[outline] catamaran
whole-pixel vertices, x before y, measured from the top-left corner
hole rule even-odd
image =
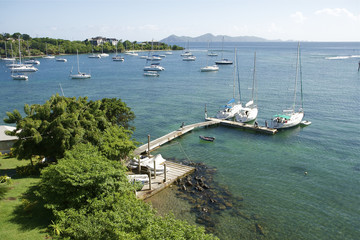
[[[289,128],[292,127],[296,126],[301,123],[302,120],[304,116],[303,105],[302,81],[301,62],[300,47],[300,43],[298,43],[297,57],[296,70],[295,83],[294,92],[294,96],[293,105],[291,109],[283,110],[283,112],[284,113],[273,116],[272,120],[270,124],[270,127],[277,129]],[[296,97],[298,80],[300,74],[301,94],[301,107],[297,112],[295,111],[296,103],[297,98]]]
[[[256,103],[254,103],[254,98],[256,86],[255,74],[256,70],[256,51],[254,54],[254,63],[253,76],[252,95],[252,99],[248,102],[245,105],[239,112],[235,114],[235,119],[237,122],[241,122],[244,123],[252,121],[257,118],[258,110]],[[239,82],[239,94],[240,92],[240,80]]]

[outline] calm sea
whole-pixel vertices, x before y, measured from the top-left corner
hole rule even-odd
[[[245,218],[227,211],[217,216],[216,234],[223,239],[359,239],[360,233],[360,75],[357,68],[360,57],[360,43],[301,43],[302,71],[305,119],[313,123],[307,127],[297,127],[280,132],[273,136],[224,127],[218,127],[196,130],[175,141],[179,144],[168,144],[158,150],[165,158],[186,159],[203,163],[216,168],[215,181],[221,186],[227,187],[235,197],[243,197],[241,213],[254,218]],[[108,97],[122,98],[136,114],[134,139],[146,143],[148,134],[154,139],[178,128],[182,122],[189,124],[203,121],[205,103],[209,115],[214,115],[233,95],[233,66],[220,66],[220,71],[213,73],[200,73],[200,67],[213,63],[216,58],[206,57],[207,43],[190,43],[190,49],[197,58],[195,62],[182,61],[181,52],[174,52],[160,62],[165,69],[157,78],[143,76],[144,58],[125,56],[125,62],[112,62],[111,57],[100,59],[91,59],[84,55],[80,56],[80,71],[91,72],[93,78],[85,80],[73,80],[68,77],[71,67],[77,68],[75,55],[67,56],[68,62],[64,63],[49,59],[40,59],[39,72],[29,74],[29,81],[12,80],[4,62],[0,62],[0,118],[5,118],[6,112],[16,109],[22,110],[25,103],[32,104],[42,104],[55,93],[61,94],[60,83],[66,97],[87,96],[93,100]],[[257,101],[259,109],[257,122],[263,126],[265,120],[291,106],[293,100],[297,42],[278,43],[225,43],[223,52],[219,51],[219,55],[233,60],[235,46],[237,51],[242,101],[250,99],[252,86],[254,54],[256,50]],[[216,142],[205,144],[199,140],[198,135],[216,136]],[[256,222],[262,226],[265,235],[261,235],[253,229]],[[191,211],[185,208],[176,215],[192,217]],[[210,49],[222,50],[221,43],[211,43]]]

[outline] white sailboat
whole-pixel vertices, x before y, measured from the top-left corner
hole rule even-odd
[[[236,63],[234,66],[234,71],[233,90],[233,97],[221,110],[217,113],[216,118],[221,119],[229,119],[234,117],[236,113],[237,113],[242,110],[242,105],[240,101],[236,102],[235,97],[235,82],[237,69],[236,68]],[[235,62],[236,60],[236,48],[235,50]]]
[[[5,40],[5,58],[0,59],[4,61],[15,61],[15,58],[13,57],[8,57],[7,54],[7,48],[6,47],[7,45]],[[12,50],[12,43],[11,45],[11,52]]]
[[[21,61],[21,57],[20,40],[20,35],[18,40],[19,42],[19,64],[15,64],[14,62],[13,66],[9,69],[11,69],[11,72],[15,73],[22,72],[34,72],[38,71],[38,69],[31,65],[27,64],[22,64]]]
[[[80,72],[79,68],[79,64],[78,49],[77,52],[77,57],[78,73],[76,74],[72,74],[72,72],[71,70],[70,77],[73,79],[84,79],[91,78],[91,75],[89,74]]]
[[[220,65],[230,65],[234,63],[230,60],[225,58],[223,58],[223,50],[224,52],[223,47],[224,42],[224,38],[223,36],[222,42],[222,46],[221,59],[216,61],[215,60],[215,64]]]
[[[90,58],[101,58],[100,54],[94,54],[94,51],[92,47],[92,54],[87,57]]]
[[[123,57],[119,55],[118,56],[117,48],[117,44],[116,46],[116,55],[113,57],[112,58],[113,61],[124,61],[124,57]]]
[[[62,57],[60,57],[55,59],[57,60],[55,61],[60,62],[67,62],[67,59]],[[59,57],[60,55],[60,45],[59,47]]]
[[[253,78],[252,93],[252,97],[250,101],[245,104],[245,108],[244,106],[236,115],[235,113],[235,119],[237,122],[241,122],[244,123],[252,121],[256,119],[258,113],[258,109],[256,103],[254,102],[254,98],[256,86],[256,79],[255,75],[256,71],[256,51],[254,54],[254,61]],[[240,90],[240,83],[239,85],[239,92]]]
[[[54,59],[55,57],[56,56],[50,55],[48,55],[47,48],[47,42],[46,45],[46,56],[42,57],[45,59]]]
[[[103,53],[99,54],[101,58],[105,57],[109,57],[109,54],[103,52],[103,43],[102,45],[102,52]]]
[[[209,66],[208,63],[208,58],[210,57],[207,57],[206,66],[201,68],[200,71],[203,72],[212,72],[220,70],[218,69],[220,68],[216,65]],[[208,52],[207,50],[208,54],[206,55],[210,56],[209,53],[209,41],[208,43]]]
[[[283,110],[283,114],[278,114],[274,116],[273,117],[270,123],[270,127],[273,128],[277,129],[281,129],[293,127],[298,125],[301,123],[304,116],[303,105],[302,83],[301,63],[300,46],[300,42],[298,45],[297,55],[296,74],[295,79],[294,96],[293,105],[291,109]],[[295,111],[297,96],[296,98],[297,89],[298,75],[300,75],[301,93],[301,108],[297,111]]]

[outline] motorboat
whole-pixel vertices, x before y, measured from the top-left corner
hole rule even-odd
[[[38,71],[38,69],[31,65],[20,65],[22,66],[18,66],[12,67],[10,68],[11,72],[34,72]]]
[[[101,58],[105,57],[109,57],[109,54],[105,53],[100,53],[102,54],[99,54]]]
[[[164,55],[170,55],[174,54],[170,51],[168,51],[164,53],[166,54]]]
[[[150,56],[146,58],[148,62],[149,61],[160,61],[163,59],[158,55],[154,55]]]
[[[184,57],[189,56],[193,56],[193,54],[189,51],[186,51],[180,55]]]
[[[201,72],[209,72],[218,71],[219,69],[220,68],[216,65],[211,65],[213,66],[206,66],[202,68],[201,67]]]

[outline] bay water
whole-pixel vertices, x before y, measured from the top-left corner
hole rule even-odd
[[[301,66],[305,119],[313,123],[307,127],[297,127],[281,131],[274,135],[268,135],[226,127],[200,128],[158,149],[165,158],[201,162],[217,169],[214,179],[218,185],[228,189],[235,198],[241,198],[241,215],[235,214],[230,210],[216,216],[215,234],[221,239],[360,239],[360,75],[357,68],[360,57],[360,43],[316,43],[306,42],[301,44]],[[205,103],[209,116],[214,116],[221,106],[233,97],[233,75],[234,65],[221,66],[218,72],[200,72],[200,68],[211,64],[222,56],[233,60],[236,47],[240,80],[241,100],[246,103],[251,97],[254,54],[256,50],[257,103],[259,110],[257,121],[260,125],[293,104],[297,42],[266,42],[262,43],[225,43],[223,52],[221,43],[211,43],[210,49],[218,50],[219,57],[207,57],[207,43],[190,43],[190,49],[197,58],[194,62],[181,61],[181,51],[175,51],[162,60],[161,65],[166,69],[157,77],[143,77],[143,67],[147,65],[144,59],[125,55],[125,62],[112,62],[111,57],[93,60],[86,55],[80,55],[80,72],[91,72],[92,78],[83,80],[76,80],[68,78],[71,68],[77,69],[76,55],[66,56],[68,62],[57,62],[53,59],[40,59],[39,72],[30,73],[28,81],[12,80],[4,62],[0,62],[0,118],[6,117],[6,112],[17,109],[22,112],[24,104],[42,104],[54,94],[62,94],[60,85],[66,97],[88,96],[92,100],[104,98],[121,98],[136,114],[134,139],[145,144],[148,134],[154,139],[179,128],[182,123],[189,124],[204,121]],[[154,198],[154,202],[160,201],[178,217],[194,223],[194,218],[187,203],[173,195],[170,188]],[[199,135],[213,136],[217,139],[211,143],[200,141]],[[256,224],[261,225],[263,232],[256,231]],[[171,199],[171,204],[165,202],[167,198]]]

